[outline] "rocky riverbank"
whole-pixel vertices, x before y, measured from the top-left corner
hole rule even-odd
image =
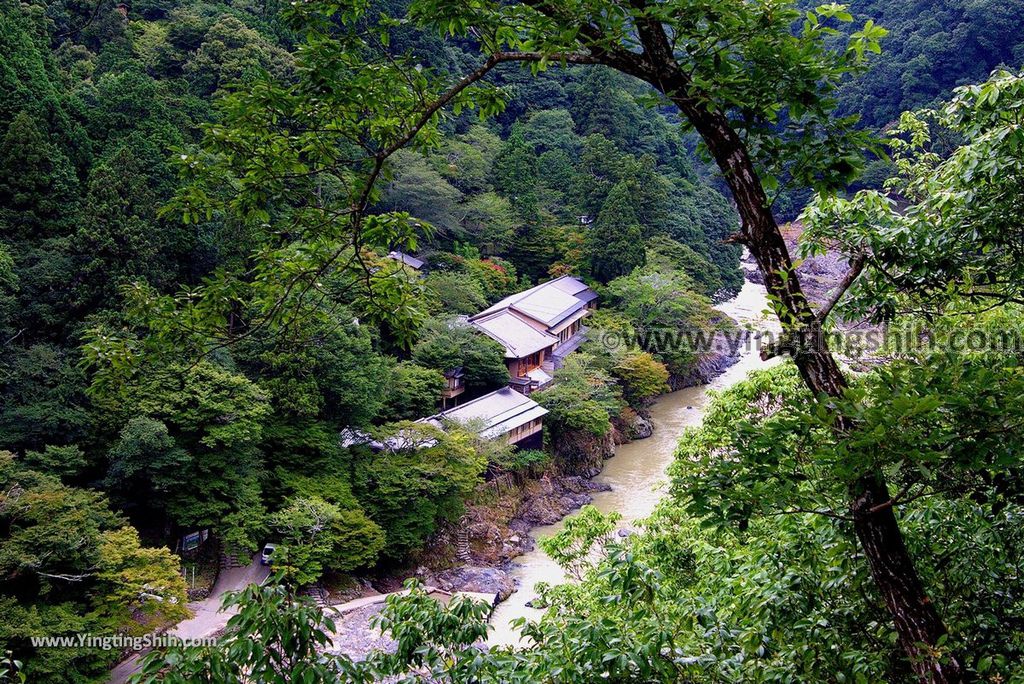
[[[811,256],[799,261],[796,269],[802,287],[809,300],[816,305],[827,300],[831,292],[843,277],[849,266],[847,261],[841,256],[831,251],[821,255]],[[803,231],[803,225],[796,221],[785,225],[781,228],[788,250],[795,260],[799,251],[799,241]],[[764,284],[764,278],[760,271],[755,268],[745,270],[747,280],[759,284]],[[748,262],[753,264],[752,256]]]
[[[845,321],[834,317],[831,321],[833,336],[830,342],[831,349],[854,371],[863,371],[884,361],[880,348],[884,339],[884,327],[864,320]],[[808,257],[798,262],[797,271],[803,290],[811,303],[817,307],[829,300],[838,284],[843,280],[850,267],[849,262],[840,254],[829,251],[824,254]],[[782,232],[791,255],[798,255],[799,242],[804,226],[799,222],[792,222],[782,227]],[[747,280],[762,285],[764,278],[750,257],[746,270]]]
[[[599,438],[583,434],[559,441],[556,466],[552,466],[541,478],[516,481],[491,482],[484,487],[477,503],[470,505],[456,527],[438,533],[414,574],[426,583],[448,591],[465,591],[495,594],[503,601],[515,588],[508,572],[515,558],[534,549],[531,530],[535,527],[553,524],[591,502],[595,493],[609,488],[591,479],[601,472],[604,460],[613,457],[617,446],[652,436],[653,428],[649,416],[642,410],[627,408],[613,421],[613,426],[607,435]],[[717,334],[711,349],[703,355],[691,374],[684,377],[675,376],[670,384],[673,391],[708,383],[740,359],[733,331],[731,345],[727,334]],[[374,584],[381,591],[393,591],[400,584],[395,577]],[[461,559],[457,557],[460,535],[468,538],[468,555],[465,548]]]
[[[503,600],[517,588],[516,583],[531,577],[520,563],[536,564],[532,529],[559,521],[582,506],[615,494],[604,475],[596,480],[589,479],[600,471],[605,458],[615,455],[618,445],[652,436],[652,419],[645,411],[626,410],[613,421],[613,429],[602,440],[578,440],[570,446],[579,456],[569,467],[551,468],[540,478],[516,480],[510,477],[483,485],[478,497],[457,525],[439,533],[416,567],[372,582],[380,592],[399,589],[404,578],[415,575],[426,584],[449,592],[466,591],[486,593]],[[700,386],[717,377],[745,357],[739,328],[723,329],[729,335],[712,345],[690,376],[673,379],[675,388]],[[638,451],[655,450],[658,464],[651,472],[659,472],[670,455],[679,430],[663,427],[647,447],[642,443],[624,448],[623,463],[632,464]],[[678,412],[688,413],[691,393],[681,394],[685,403],[673,409],[667,423],[664,407],[678,404],[674,397],[663,400],[650,409],[660,425],[678,425],[687,421],[677,416]],[[370,629],[363,615],[346,619],[346,643],[355,643],[354,634],[372,640],[381,637]],[[755,320],[765,305],[758,297],[747,297],[736,310],[743,320]],[[504,620],[520,614],[513,604],[531,599],[532,585],[523,585],[523,600],[516,596],[497,610]],[[622,485],[621,473],[610,476],[617,489]],[[614,461],[604,473],[616,473],[621,465]],[[634,510],[626,503],[624,510],[632,510],[633,518],[642,517],[644,512]],[[751,262],[743,266],[748,273],[756,269]],[[634,465],[643,470],[649,463],[645,460]],[[644,479],[646,483],[652,476],[644,470]],[[695,404],[701,395],[693,394]],[[511,605],[512,613],[504,614]]]
[[[672,391],[707,384],[738,362],[742,346],[750,333],[737,327],[727,330],[720,330],[715,333],[711,341],[710,349],[702,354],[690,372],[684,375],[671,375],[669,379],[669,386]],[[725,321],[719,321],[715,323],[721,325]]]

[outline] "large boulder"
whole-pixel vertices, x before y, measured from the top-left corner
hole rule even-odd
[[[427,579],[424,583],[431,585],[448,592],[469,592],[494,595],[499,602],[508,598],[515,589],[515,582],[509,573],[503,570],[496,568],[477,566],[462,566],[440,572]]]
[[[591,502],[593,492],[609,490],[608,485],[594,482],[582,476],[543,477],[528,496],[524,497],[516,518],[531,527],[552,524],[562,519],[574,511]]]
[[[617,443],[621,444],[640,439],[648,438],[653,434],[654,428],[649,416],[642,412],[628,407],[623,409],[613,422],[617,433]]]

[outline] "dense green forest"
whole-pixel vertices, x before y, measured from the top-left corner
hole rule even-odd
[[[580,275],[602,295],[595,326],[624,332],[658,328],[710,330],[722,325],[712,306],[741,287],[740,242],[755,252],[781,320],[803,341],[821,331],[793,275],[773,262],[750,226],[776,227],[764,203],[744,200],[701,113],[718,108],[749,156],[779,214],[793,217],[816,190],[827,192],[808,209],[809,250],[838,249],[855,264],[872,257],[849,311],[897,324],[922,316],[933,336],[956,335],[960,319],[984,329],[1019,328],[1019,153],[1014,123],[1022,86],[1010,76],[960,96],[943,116],[900,119],[904,111],[949,100],[954,86],[984,82],[995,67],[1019,68],[1024,35],[1013,3],[850,3],[800,14],[784,3],[667,3],[665,16],[639,3],[557,3],[553,16],[531,3],[385,2],[293,5],[149,0],[135,3],[3,1],[0,20],[0,435],[0,639],[31,681],[100,681],[119,654],[90,648],[33,649],[28,636],[150,631],[183,618],[187,591],[175,552],[183,535],[208,529],[226,554],[249,554],[268,538],[281,540],[287,582],[301,587],[330,574],[409,565],[495,472],[560,468],[558,441],[601,435],[696,366],[696,349],[578,353],[537,400],[549,410],[547,454],[514,454],[456,426],[444,431],[409,422],[436,412],[446,370],[464,366],[471,397],[508,382],[501,346],[462,327],[457,319],[554,275]],[[1019,580],[1020,440],[1017,360],[915,357],[847,383],[821,354],[796,354],[797,361],[720,397],[703,428],[688,435],[673,475],[673,492],[649,532],[627,542],[609,539],[615,523],[588,511],[551,553],[592,579],[551,593],[551,617],[532,629],[555,647],[486,660],[462,658],[480,631],[475,608],[456,603],[466,630],[426,601],[391,606],[395,618],[437,627],[405,636],[411,645],[359,681],[426,662],[448,681],[688,681],[913,681],[959,681],[970,673],[1016,682],[1021,651]],[[938,605],[899,622],[900,594],[863,555],[862,516],[845,498],[881,472],[894,493],[870,504],[887,512],[898,507],[909,595],[926,586]],[[650,23],[670,25],[703,94],[690,101],[615,46],[648,52]],[[428,444],[381,455],[338,439],[346,429]],[[268,605],[304,635],[318,616],[277,606],[281,593],[252,589],[251,606]],[[858,188],[888,186],[912,211],[896,216],[875,191],[839,196],[867,168]],[[385,256],[396,248],[426,261],[422,275]],[[248,608],[242,626],[273,640]],[[901,137],[882,146],[872,135],[896,127]],[[536,58],[481,61],[513,50]],[[414,647],[451,638],[426,656]],[[1001,307],[975,317],[978,301]],[[487,77],[459,82],[483,64]]]
[[[634,101],[642,88],[611,71],[567,70],[537,80],[510,67],[499,78],[512,103],[501,116],[482,122],[471,113],[445,119],[438,147],[396,155],[373,211],[407,210],[419,221],[417,253],[431,265],[426,278],[409,280],[414,324],[401,336],[352,293],[335,296],[310,320],[284,334],[251,325],[244,310],[229,314],[252,328],[229,344],[182,344],[166,350],[135,347],[131,375],[107,382],[103,343],[138,334],[158,296],[178,297],[245,263],[275,238],[222,212],[190,225],[170,205],[184,177],[175,162],[200,148],[203,125],[225,116],[216,104],[222,93],[267,76],[292,82],[299,39],[270,5],[120,4],[5,4],[2,17],[3,65],[0,294],[0,443],[5,451],[4,489],[23,488],[32,495],[25,513],[5,513],[3,639],[26,660],[33,681],[99,677],[116,654],[74,649],[34,657],[24,648],[27,635],[127,629],[142,631],[180,616],[148,599],[110,608],[117,587],[103,583],[93,567],[111,535],[135,534],[136,553],[121,561],[134,586],[165,584],[167,593],[184,599],[173,555],[154,563],[148,546],[174,549],[183,534],[209,529],[226,549],[245,555],[268,537],[298,537],[313,509],[332,519],[333,538],[316,549],[300,549],[294,562],[300,580],[410,560],[445,520],[452,520],[485,472],[480,449],[454,438],[427,450],[384,459],[339,445],[344,428],[397,430],[394,424],[436,412],[445,370],[464,365],[471,395],[502,386],[508,378],[497,343],[444,323],[445,316],[470,314],[541,279],[572,272],[608,282],[645,263],[644,239],[665,240],[684,295],[697,301],[698,322],[708,320],[707,299],[738,288],[737,249],[719,247],[736,216],[671,119]],[[411,50],[443,73],[457,73],[474,59],[471,52],[415,31],[396,36],[395,51]],[[590,402],[585,428],[602,435],[625,403],[621,389],[611,385],[602,402]],[[604,358],[608,382],[657,362],[634,353],[625,366]],[[591,391],[585,384],[550,398],[553,407],[576,404]],[[365,257],[394,272],[385,244]],[[492,469],[521,462],[491,453]],[[674,369],[683,374],[693,359],[680,359]]]
[[[1018,2],[889,2],[885,0],[858,0],[849,4],[850,10],[860,16],[870,17],[890,32],[884,43],[885,57],[874,62],[865,75],[843,85],[838,92],[841,113],[859,113],[865,125],[881,128],[897,121],[902,112],[934,105],[946,99],[953,87],[982,82],[991,71],[1000,67],[1016,69],[1024,62],[1022,5]]]

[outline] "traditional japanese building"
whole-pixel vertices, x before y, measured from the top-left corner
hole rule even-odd
[[[516,446],[523,448],[538,448],[542,445],[543,417],[549,412],[533,400],[509,387],[505,387],[458,406],[421,420],[441,427],[448,421],[465,424],[478,424],[481,429],[481,436],[487,439],[503,439]]]
[[[445,388],[442,391],[442,409],[448,408],[449,403],[453,404],[457,403],[457,397],[463,394],[466,388],[465,383],[465,373],[463,368],[461,366],[448,370],[443,374],[446,382]]]
[[[583,282],[571,276],[563,276],[505,298],[470,318],[471,324],[503,345],[511,378],[510,385],[519,392],[527,394],[550,383],[553,371],[561,366],[563,359],[582,344],[586,330],[582,322],[596,306],[597,295]]]

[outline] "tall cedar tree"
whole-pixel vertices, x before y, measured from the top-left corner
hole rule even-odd
[[[628,185],[624,182],[620,182],[611,190],[587,236],[587,243],[592,275],[602,283],[606,283],[618,277],[629,274],[635,268],[645,263],[645,252],[642,239],[642,230],[633,203]]]

